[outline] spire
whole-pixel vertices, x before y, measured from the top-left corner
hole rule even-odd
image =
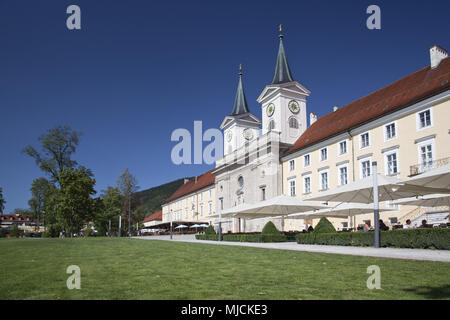
[[[294,81],[292,75],[286,56],[282,40],[283,38],[282,30],[282,26],[280,24],[279,28],[280,36],[279,34],[280,41],[278,54],[276,63],[274,76],[271,84],[279,84]]]
[[[250,112],[248,106],[243,88],[242,81],[242,65],[240,65],[239,70],[239,81],[237,90],[235,98],[234,106],[232,114],[233,116],[242,114]]]

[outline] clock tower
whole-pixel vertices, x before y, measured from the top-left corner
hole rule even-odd
[[[233,152],[239,148],[245,145],[245,143],[251,141],[259,136],[259,128],[261,124],[261,120],[251,113],[248,107],[242,83],[242,66],[240,66],[239,75],[239,80],[232,113],[224,119],[220,127],[224,133],[224,155],[227,155]]]
[[[283,40],[282,30],[280,24],[280,38],[278,54],[273,78],[271,84],[267,85],[256,101],[262,105],[262,133],[263,135],[270,131],[276,131],[280,133],[280,142],[290,144],[294,144],[295,142],[306,129],[307,124],[306,119],[306,99],[311,93],[309,90],[293,79],[292,73],[289,66],[283,44]]]

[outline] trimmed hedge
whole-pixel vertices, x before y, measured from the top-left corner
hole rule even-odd
[[[198,235],[195,235],[196,239],[199,240],[209,240],[218,241],[218,235],[216,234],[202,234]]]
[[[258,242],[262,243],[273,242],[286,242],[286,236],[282,234],[271,234],[267,235],[259,234],[223,234],[222,237],[223,241],[238,242]],[[218,235],[208,235],[204,234],[202,235],[196,235],[196,240],[209,240],[218,241]]]
[[[322,217],[319,222],[314,229],[313,233],[335,233],[336,231],[336,230],[332,224],[326,217]]]
[[[205,235],[216,235],[216,233],[213,227],[214,226],[209,225],[205,231]]]
[[[279,231],[273,223],[272,221],[268,221],[263,228],[261,233],[264,235],[277,235],[281,233]]]
[[[388,231],[380,231],[380,247],[423,248],[425,249],[432,248],[444,250],[450,250],[450,229],[446,228],[435,228],[431,229],[396,230]],[[318,233],[298,234],[296,237],[297,243],[302,244],[329,245],[356,246],[374,246],[374,232],[341,232],[339,233]]]

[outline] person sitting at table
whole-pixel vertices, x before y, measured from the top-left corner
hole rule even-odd
[[[403,229],[412,229],[413,227],[411,223],[411,220],[409,219],[407,219],[405,225],[403,225]]]
[[[425,219],[423,220],[422,221],[421,227],[420,225],[418,228],[429,228],[428,224],[427,226],[427,222]]]
[[[389,226],[388,228],[384,223],[383,220],[380,219],[379,222],[379,226],[380,230],[385,231],[389,230]]]

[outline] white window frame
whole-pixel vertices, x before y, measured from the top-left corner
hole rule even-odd
[[[303,194],[310,194],[311,192],[311,175],[307,175],[303,176]],[[306,190],[306,179],[309,179],[309,190]]]
[[[295,159],[293,159],[289,161],[289,170],[290,172],[295,171]]]
[[[399,154],[398,149],[393,149],[395,150],[391,150],[384,153],[385,174],[387,176],[392,176],[397,175],[400,173],[399,168]],[[389,173],[388,158],[388,157],[392,155],[395,154],[396,158],[396,166],[397,172],[393,173]]]
[[[383,126],[384,136],[384,141],[390,141],[398,138],[398,128],[397,121],[393,121]],[[395,135],[393,137],[389,138],[387,134],[388,133],[387,128],[392,125],[394,125],[395,131]]]
[[[369,161],[369,165],[370,175],[368,176],[372,176],[372,161],[371,157],[366,157],[359,159],[360,175],[360,179],[366,178],[363,175],[363,162]]]
[[[323,147],[325,148],[321,148],[319,151],[319,154],[320,162],[324,162],[328,160],[328,147]],[[323,156],[322,158],[323,154],[322,151],[325,150],[326,156],[325,160],[324,158],[323,160]]]
[[[303,156],[303,164],[304,168],[312,166],[311,165],[311,158],[310,154],[307,154]],[[308,164],[306,164],[306,158],[308,158]]]
[[[295,197],[296,195],[296,179],[294,178],[290,178],[292,179],[288,179],[289,195],[290,196]],[[292,184],[293,181],[293,186]]]
[[[319,173],[319,184],[320,188],[319,191],[325,191],[330,189],[330,179],[329,170],[327,169],[323,170],[320,170]],[[327,187],[325,188],[323,188],[323,184],[322,177],[323,174],[326,174],[327,176]]]
[[[343,140],[339,142],[338,142],[337,146],[338,146],[337,150],[338,154],[338,156],[342,156],[346,154],[347,154],[348,150],[348,145],[347,140]],[[345,143],[345,147],[346,151],[343,153],[341,153],[341,144],[344,143]]]
[[[424,129],[432,128],[433,126],[434,121],[433,120],[433,114],[431,106],[430,108],[425,109],[420,111],[416,113],[416,123],[417,131],[426,130]],[[426,112],[429,111],[430,115],[430,125],[423,127],[420,126],[420,114]]]
[[[209,202],[208,205],[209,215],[213,214],[212,213],[212,202]]]
[[[359,136],[359,143],[360,149],[364,149],[367,148],[371,146],[371,142],[370,131],[366,131],[368,132],[361,133]],[[363,135],[364,137],[367,133],[368,140],[368,144],[365,146],[363,146]]]
[[[436,159],[435,154],[436,156],[435,139],[433,136],[432,138],[430,138],[417,144],[418,156],[418,162],[417,162],[419,166],[423,166],[421,154],[421,148],[425,146],[431,145],[432,157],[432,159],[433,163]]]
[[[338,171],[338,186],[342,186],[348,184],[349,180],[349,175],[348,164],[344,164],[337,167]],[[344,168],[346,169],[346,184],[342,184],[341,181],[341,169]]]

